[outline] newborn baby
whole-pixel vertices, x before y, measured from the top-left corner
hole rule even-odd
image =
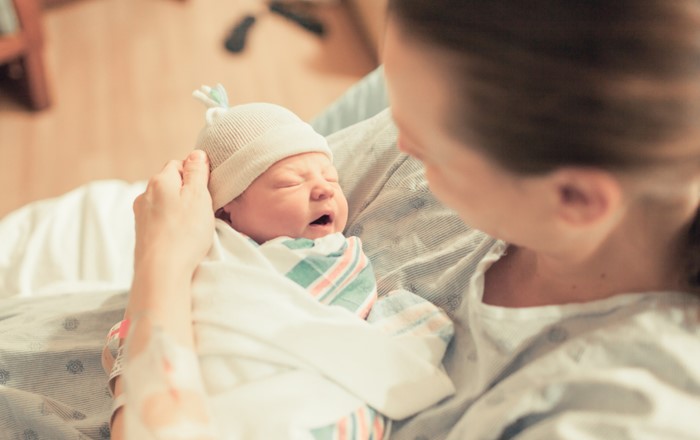
[[[228,106],[225,91],[220,87],[197,90],[194,95],[207,104],[206,122],[195,147],[207,151],[211,166],[209,187],[217,220],[213,247],[196,272],[192,283],[195,344],[203,386],[198,374],[196,365],[178,365],[178,359],[188,359],[176,349],[152,350],[142,359],[133,361],[132,389],[142,393],[128,397],[144,403],[161,388],[158,398],[169,398],[174,387],[180,392],[204,396],[214,426],[186,426],[188,430],[226,439],[380,439],[388,437],[391,419],[404,419],[452,394],[454,389],[440,363],[453,331],[452,323],[440,309],[410,292],[399,291],[377,300],[376,282],[358,237],[344,237],[342,232],[347,222],[348,208],[326,140],[293,113],[277,105],[261,103]],[[143,416],[131,426],[144,432],[180,433],[184,425],[164,423],[153,427]],[[180,372],[160,386],[148,373],[161,364],[163,371]]]
[[[196,147],[205,151],[210,159],[211,174],[209,185],[216,217],[260,246],[259,251],[267,254],[276,268],[311,292],[323,304],[339,304],[364,319],[376,298],[376,285],[370,263],[362,251],[361,240],[355,236],[346,238],[341,234],[347,223],[348,203],[339,184],[338,173],[332,162],[332,154],[325,139],[288,109],[269,103],[254,103],[228,107],[225,90],[220,85],[217,89],[203,88],[194,94],[209,107],[205,116],[207,124],[200,133]]]

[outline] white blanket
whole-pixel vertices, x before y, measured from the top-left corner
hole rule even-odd
[[[132,207],[134,198],[144,190],[146,184],[142,182],[132,184],[116,180],[95,181],[56,198],[39,201],[25,206],[9,214],[0,220],[0,298],[40,296],[83,292],[92,294],[103,291],[128,290],[133,274],[134,223]]]
[[[408,334],[392,336],[378,325],[372,325],[345,309],[321,304],[304,289],[289,279],[275,267],[281,265],[279,249],[256,245],[220,221],[217,225],[217,235],[208,259],[199,266],[194,283],[194,314],[196,338],[204,377],[217,423],[221,432],[229,438],[261,439],[302,437],[309,429],[332,424],[358,408],[367,404],[392,419],[404,419],[454,393],[453,385],[440,366],[446,344],[440,337]]]

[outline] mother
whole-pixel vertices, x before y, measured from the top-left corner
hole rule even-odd
[[[465,297],[468,306],[464,316],[456,316],[458,332],[445,366],[453,378],[460,377],[457,396],[395,427],[392,439],[576,438],[699,438],[697,416],[700,412],[700,221],[697,217],[700,194],[700,2],[693,0],[546,1],[391,0],[384,52],[385,71],[401,150],[423,162],[431,191],[468,224],[498,239],[478,267]],[[151,180],[147,190],[135,203],[137,222],[136,272],[128,315],[156,325],[184,346],[193,345],[189,314],[189,280],[209,246],[213,221],[206,186],[208,169],[203,158],[191,157],[184,162],[173,162]],[[149,333],[149,325],[136,326],[130,337],[137,342]],[[207,417],[188,414],[178,421],[203,421]],[[119,439],[122,413],[116,414],[115,435]]]

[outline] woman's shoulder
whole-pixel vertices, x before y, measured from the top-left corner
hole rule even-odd
[[[401,440],[427,435],[426,427],[431,425],[430,432],[448,431],[447,439],[511,437],[528,440],[547,438],[643,438],[656,439],[679,438],[700,438],[697,419],[700,407],[700,299],[687,294],[669,293],[621,295],[606,302],[579,305],[577,313],[562,313],[558,318],[532,313],[512,325],[509,320],[493,320],[493,333],[487,328],[472,328],[467,333],[459,323],[447,369],[458,388],[456,396],[430,413],[425,413],[395,427],[394,437]],[[471,319],[469,324],[476,325],[478,320]]]
[[[670,291],[668,292],[653,292],[638,294],[621,295],[610,302],[611,307],[607,311],[602,307],[599,312],[609,316],[609,326],[602,326],[598,332],[603,333],[609,329],[613,340],[622,339],[640,340],[643,336],[647,336],[649,343],[656,341],[663,342],[659,345],[664,346],[666,337],[672,335],[685,335],[693,338],[693,342],[700,344],[700,296],[692,293]],[[589,312],[595,314],[595,308]]]
[[[561,438],[561,432],[576,432],[595,438],[618,438],[622,432],[629,438],[696,438],[700,433],[692,414],[700,414],[700,300],[689,294],[668,292],[663,293],[626,295],[609,302],[608,307],[586,308],[577,316],[573,315],[548,327],[518,355],[495,383],[470,410],[466,419],[494,420],[492,427],[504,433],[518,433],[518,439]]]
[[[524,374],[547,370],[549,383],[569,384],[588,385],[599,390],[598,397],[612,396],[615,390],[635,390],[638,396],[647,395],[656,401],[656,393],[664,390],[697,399],[700,410],[700,355],[700,298],[687,293],[673,292],[622,295],[597,308],[584,308],[581,314],[573,315],[548,327],[539,339],[524,354],[522,366]]]
[[[680,374],[683,369],[676,368],[683,364],[689,365],[688,374],[691,370],[700,371],[700,331],[700,297],[689,293],[677,292],[658,292],[638,295],[635,301],[621,309],[611,311],[607,325],[600,326],[590,337],[591,347],[599,346],[601,353],[606,353],[610,359],[622,359],[627,355],[630,362],[638,362],[649,369],[661,373],[673,371]],[[700,398],[700,377],[697,377],[699,396]],[[622,356],[617,355],[613,356],[614,352],[619,352]]]
[[[563,347],[578,366],[585,365],[589,368],[616,367],[644,368],[650,371],[669,371],[671,360],[685,358],[700,371],[700,356],[688,356],[688,353],[700,353],[700,298],[693,294],[681,292],[652,292],[648,293],[626,294],[581,305],[578,313],[572,313],[553,325],[549,332],[571,337],[561,337]],[[698,382],[700,392],[700,376]]]

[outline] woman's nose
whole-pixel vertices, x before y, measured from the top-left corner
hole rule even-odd
[[[323,200],[328,198],[332,198],[334,195],[334,188],[329,182],[323,181],[316,184],[312,190],[311,194],[312,200]]]

